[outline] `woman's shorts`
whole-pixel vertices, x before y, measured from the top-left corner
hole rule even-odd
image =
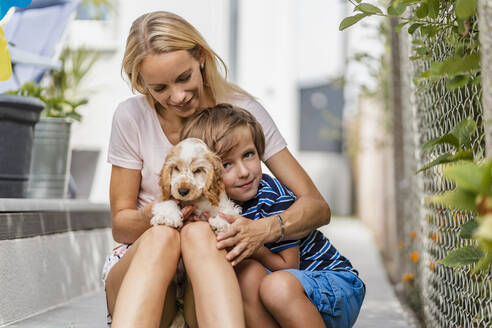
[[[114,248],[111,253],[106,258],[104,266],[102,272],[102,279],[105,285],[105,283],[108,275],[113,266],[121,259],[126,252],[131,246],[131,244],[120,244],[120,245]]]
[[[365,286],[361,279],[354,273],[347,271],[335,271],[331,270],[317,271],[307,271],[292,269],[284,270],[294,275],[301,283],[307,296],[317,308],[321,315],[325,323],[326,327],[335,327],[339,328],[346,327],[352,327],[358,316],[365,294]]]

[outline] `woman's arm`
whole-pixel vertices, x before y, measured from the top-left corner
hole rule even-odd
[[[255,259],[272,271],[284,270],[285,269],[299,269],[299,246],[290,247],[276,253],[271,252],[267,247],[263,246],[253,253],[252,258]]]
[[[141,178],[141,174],[140,170],[128,169],[113,165],[112,168],[110,184],[110,195],[111,217],[113,238],[117,242],[130,244],[136,241],[140,235],[150,227],[150,220],[152,215],[151,210],[153,203],[150,203],[140,210],[137,210],[137,200],[140,187]]]
[[[282,217],[285,227],[285,240],[289,240],[300,239],[315,229],[330,222],[331,213],[328,205],[308,175],[289,151],[286,147],[284,149],[267,160],[265,164],[276,177],[296,195],[297,199],[289,208],[282,213]],[[269,217],[271,235],[265,242],[272,242],[278,239],[281,235],[280,225],[276,217]]]
[[[285,232],[284,240],[300,239],[316,228],[329,223],[331,214],[330,209],[308,175],[288,150],[285,148],[267,160],[266,164],[274,175],[297,196],[297,200],[286,210],[282,214]],[[278,240],[282,233],[280,222],[276,216],[269,217],[261,220],[250,220],[236,216],[222,215],[231,225],[228,231],[217,236],[219,249],[232,248],[225,257],[234,265],[251,256],[259,247],[268,242],[274,242]]]

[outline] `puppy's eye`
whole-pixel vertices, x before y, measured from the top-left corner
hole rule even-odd
[[[203,171],[202,168],[198,168],[194,170],[193,173],[193,174],[197,174],[202,172]]]
[[[178,173],[180,172],[179,168],[176,166],[174,166],[173,168],[173,172],[174,171]]]

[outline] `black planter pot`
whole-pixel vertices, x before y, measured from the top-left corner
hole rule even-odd
[[[45,106],[43,102],[36,98],[13,95],[8,95],[0,94],[0,198],[26,198],[28,182],[31,158],[31,153],[34,131],[34,126],[39,119],[40,113]]]

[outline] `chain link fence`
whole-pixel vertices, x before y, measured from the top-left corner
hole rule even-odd
[[[421,60],[408,61],[408,57],[413,54],[412,38],[420,38],[417,33],[409,38],[401,38],[400,43],[401,58],[400,68],[402,83],[401,98],[401,116],[402,149],[395,150],[395,163],[401,162],[400,174],[396,175],[395,192],[400,195],[396,210],[402,242],[406,244],[412,243],[414,248],[400,253],[401,273],[410,271],[408,256],[411,251],[415,251],[420,256],[413,294],[418,300],[426,327],[458,327],[471,328],[492,326],[492,270],[479,274],[472,274],[472,265],[454,269],[437,263],[453,249],[474,244],[474,240],[462,239],[459,234],[460,226],[472,218],[472,214],[454,211],[434,206],[425,205],[425,199],[432,195],[441,193],[454,187],[450,182],[443,178],[441,168],[435,167],[423,173],[415,174],[418,169],[438,156],[450,150],[447,145],[439,147],[429,155],[421,152],[422,145],[428,140],[448,133],[457,123],[466,118],[473,117],[479,127],[473,138],[473,147],[476,158],[484,158],[487,143],[490,148],[484,129],[484,117],[491,118],[492,90],[490,85],[492,77],[492,36],[492,1],[483,0],[480,5],[480,30],[490,32],[482,38],[482,68],[484,91],[484,105],[482,105],[482,88],[476,85],[459,88],[452,92],[448,91],[444,80],[436,81],[420,91],[411,81],[430,67],[430,62]],[[450,54],[450,47],[447,33],[435,35],[431,41],[422,39],[431,48],[433,61],[444,61]]]

